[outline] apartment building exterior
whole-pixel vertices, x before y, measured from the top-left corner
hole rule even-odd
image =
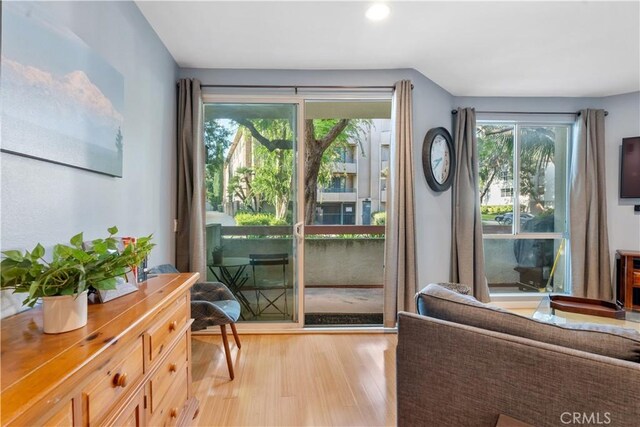
[[[372,224],[372,213],[386,210],[387,191],[387,178],[390,161],[391,120],[387,119],[372,119],[361,134],[358,141],[352,140],[340,151],[339,160],[330,165],[333,177],[329,185],[318,188],[315,224],[366,225]],[[254,145],[259,143],[246,132],[239,130],[236,135],[229,149],[224,163],[223,178],[224,193],[227,201],[224,205],[224,212],[233,216],[243,204],[239,195],[229,194],[229,183],[236,172],[243,167],[251,168],[255,165]]]
[[[316,224],[367,225],[372,224],[372,213],[386,210],[387,190],[387,177],[389,168],[390,150],[390,131],[391,121],[387,119],[373,119],[359,141],[351,141],[341,157],[341,161],[332,165],[333,178],[330,186],[319,188],[317,197]]]

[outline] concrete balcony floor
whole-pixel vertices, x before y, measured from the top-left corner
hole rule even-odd
[[[326,324],[322,321],[323,315],[327,316],[327,324],[340,324],[339,320],[343,314],[349,319],[348,324],[370,324],[371,314],[378,315],[383,312],[383,288],[368,288],[364,289],[352,288],[310,288],[305,290],[305,315],[314,317],[313,323],[317,325]],[[293,293],[290,289],[287,294],[288,314],[287,318],[273,306],[265,308],[268,303],[264,297],[260,296],[260,305],[264,311],[261,315],[253,317],[247,311],[243,311],[248,322],[272,321],[285,321],[291,318],[293,307]],[[257,307],[257,299],[254,292],[245,292],[244,295],[255,311]],[[275,304],[281,310],[284,305],[284,297],[280,297]],[[278,291],[270,291],[266,296],[272,299],[278,295]],[[362,321],[357,321],[360,316]]]
[[[305,313],[382,313],[383,307],[383,288],[367,288],[363,289],[353,288],[309,288],[305,290]]]

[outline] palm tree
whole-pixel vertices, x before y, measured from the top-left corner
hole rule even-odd
[[[553,127],[535,126],[524,126],[519,128],[519,171],[520,194],[528,197],[530,209],[543,201],[545,189],[545,172],[549,164],[554,162],[556,134]],[[480,199],[484,200],[493,182],[503,173],[513,179],[514,126],[509,124],[489,124],[478,126],[477,133],[479,157]]]
[[[522,127],[520,134],[520,194],[528,196],[529,203],[529,210],[533,211],[535,206],[542,205],[544,199],[545,187],[545,174],[548,165],[554,161],[556,136],[553,128],[547,127]]]

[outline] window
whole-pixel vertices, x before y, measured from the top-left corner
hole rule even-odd
[[[502,188],[501,191],[501,197],[505,198],[509,198],[513,196],[513,188]]]
[[[504,181],[502,182],[507,182],[512,180],[512,176],[510,171],[508,170],[504,170],[500,172],[499,176],[499,180]]]
[[[479,121],[477,127],[481,208],[484,240],[485,269],[491,292],[537,292],[541,291],[568,292],[568,257],[564,256],[567,245],[567,168],[571,125],[554,123],[486,122]]]
[[[329,192],[345,192],[347,188],[346,180],[346,176],[333,176],[331,180],[331,186],[326,190]]]
[[[386,162],[388,162],[390,158],[390,153],[389,146],[387,145],[381,147],[381,161]]]
[[[353,163],[355,162],[355,158],[353,153],[353,149],[350,145],[345,147],[341,147],[337,148],[336,153],[336,157],[337,161],[344,163]]]

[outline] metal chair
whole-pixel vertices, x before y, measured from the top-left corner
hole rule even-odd
[[[289,315],[287,294],[288,286],[286,274],[286,266],[289,262],[289,256],[286,252],[276,254],[250,254],[249,259],[253,274],[253,287],[249,289],[256,291],[257,309],[256,315],[261,315],[268,307],[273,307],[286,318]],[[282,266],[282,280],[275,282],[263,278],[257,282],[256,266]],[[281,297],[284,301],[284,306],[281,310],[276,303]],[[268,302],[266,306],[262,308],[260,306],[260,297],[262,297]],[[269,291],[275,291],[275,295],[271,292]]]
[[[234,373],[226,330],[226,325],[229,323],[238,349],[242,347],[236,330],[235,323],[238,319],[240,315],[240,305],[229,289],[223,284],[219,282],[201,282],[194,285],[191,291],[191,316],[195,319],[190,330],[195,331],[204,329],[210,326],[220,326],[229,373],[232,380],[234,379]],[[173,265],[165,264],[150,269],[148,274],[178,273],[178,271]]]

